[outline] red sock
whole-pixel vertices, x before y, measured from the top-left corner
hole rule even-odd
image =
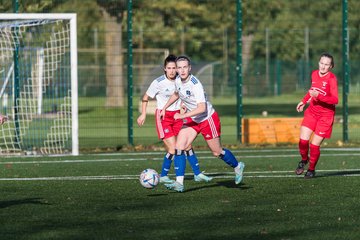
[[[308,161],[309,157],[308,158],[309,146],[309,140],[305,140],[301,139],[299,141],[299,151],[303,162],[304,161]]]
[[[320,156],[320,146],[315,146],[317,145],[310,144],[310,153],[309,168],[307,169],[311,170],[315,170],[315,168]]]

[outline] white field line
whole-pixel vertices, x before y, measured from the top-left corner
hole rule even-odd
[[[26,160],[20,161],[8,161],[0,162],[0,165],[13,164],[40,164],[63,163],[82,163],[105,162],[117,162],[140,161],[147,161],[151,160],[158,161],[156,160],[162,161],[162,156],[155,158],[136,158],[118,159],[114,158],[110,159],[74,159],[52,160],[34,160],[30,161]],[[280,155],[260,155],[252,156],[254,155],[236,156],[240,160],[246,159],[257,158],[298,158],[300,154],[282,154]],[[320,155],[325,158],[326,156],[330,157],[345,156],[360,156],[360,152],[358,153],[335,153],[328,154],[324,153]],[[213,160],[217,158],[210,156],[205,156],[203,157],[198,157],[200,161],[205,160]]]
[[[139,156],[144,155],[148,156],[157,155],[162,155],[166,152],[162,151],[151,151],[147,152],[130,152],[112,153],[86,154],[81,154],[80,157],[93,156]],[[284,149],[278,148],[280,149],[232,149],[230,150],[234,153],[265,153],[288,152],[293,152],[297,154],[298,156],[298,151],[296,148],[290,149]],[[321,148],[322,152],[322,155],[327,153],[327,151],[344,152],[359,152],[360,154],[360,148]],[[39,155],[27,155],[23,156],[16,156],[19,158],[42,158],[45,156]],[[200,150],[198,151],[195,149],[196,154],[199,155],[206,154],[204,155],[209,155],[211,151],[207,150]],[[67,156],[59,155],[55,155],[53,156],[48,156],[49,158],[60,157],[65,157]],[[9,158],[13,158],[13,156],[3,156],[2,158],[4,159]]]
[[[0,181],[61,181],[96,180],[134,180],[138,179],[139,175],[108,175],[104,176],[72,176],[50,177],[35,177],[31,178],[27,177],[21,178],[0,178]],[[251,172],[244,172],[244,178],[302,178],[302,175],[298,176],[293,173],[293,171],[255,171]],[[344,169],[340,170],[334,169],[332,170],[319,170],[316,172],[332,172],[337,173],[338,176],[349,177],[360,177],[360,169]],[[206,173],[210,176],[217,179],[225,179],[233,178],[234,172],[216,172],[214,173]],[[192,174],[186,174],[186,177],[192,177]],[[170,174],[171,177],[174,177],[174,174]]]
[[[0,178],[0,181],[48,181],[53,180],[57,181],[72,180],[117,180],[138,179],[138,175],[109,175],[107,176],[73,176],[51,177],[23,178]],[[116,162],[162,160],[159,156],[158,158],[138,158],[116,159],[81,159],[46,160],[34,161],[35,160],[30,161],[26,160],[22,161],[12,161],[0,162],[0,165],[15,164],[26,164],[71,163],[81,163],[104,162]],[[249,153],[254,152],[267,154],[262,156],[259,155],[255,156],[251,155],[237,156],[241,159],[262,158],[297,158],[299,157],[298,153],[293,154],[270,155],[266,153],[287,152],[297,152],[294,150],[289,149],[275,150],[264,149],[262,150],[241,150],[231,151],[242,153],[247,152]],[[290,178],[303,177],[294,175],[292,171],[256,171],[252,172],[245,172],[243,177],[250,178]],[[319,170],[316,172],[335,172],[342,176],[360,176],[360,174],[355,173],[360,171],[360,169],[343,169],[337,170]],[[323,153],[321,157],[328,156],[360,156],[360,153],[349,153],[353,151],[360,151],[360,149],[351,148],[347,149],[330,149],[333,151],[350,151],[347,153],[328,153],[330,154]],[[210,173],[215,178],[233,178],[233,172],[223,172],[221,173]],[[117,154],[111,154],[111,156],[141,155],[141,153],[125,153],[123,154],[119,153]],[[208,156],[198,158],[202,160],[211,160],[216,159],[212,156],[208,155]],[[151,155],[161,155],[163,152],[150,152],[142,154]],[[344,171],[344,175],[340,173]],[[348,173],[350,172],[354,172],[354,174]]]
[[[284,149],[278,148],[280,149],[239,149],[233,150],[235,149],[229,149],[234,153],[254,153],[265,152],[263,153],[272,152],[294,152],[298,153],[298,151],[296,148],[290,149]],[[162,151],[156,151],[154,152],[139,152],[119,153],[106,153],[94,154],[100,156],[102,156],[100,155],[107,156],[127,155],[131,156],[132,155],[139,155],[143,154],[150,155],[156,155],[161,154],[164,152]],[[324,147],[320,149],[323,151],[342,151],[346,152],[347,151],[351,151],[360,152],[360,148],[326,148]],[[205,153],[210,153],[210,151],[208,150],[201,150],[197,151],[195,147],[195,151],[197,154],[201,153],[201,154]]]

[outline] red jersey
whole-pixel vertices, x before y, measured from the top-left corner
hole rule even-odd
[[[316,90],[319,92],[318,96],[315,98],[311,97],[309,93],[306,94],[302,100],[305,105],[310,99],[310,103],[309,107],[311,111],[316,112],[320,114],[327,114],[325,113],[335,114],[335,105],[338,104],[338,94],[337,79],[335,75],[331,72],[321,77],[319,74],[319,70],[314,70],[311,75],[311,88],[309,89]]]

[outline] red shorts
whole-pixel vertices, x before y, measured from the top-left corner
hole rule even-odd
[[[160,114],[161,110],[157,109],[155,113],[156,128],[159,139],[166,139],[175,136],[177,136],[181,128],[182,128],[183,122],[181,119],[177,120],[173,119],[175,114],[180,112],[179,110],[177,111],[166,111],[165,115],[163,119],[160,119]]]
[[[323,115],[325,114],[320,115],[319,113],[315,113],[310,109],[308,107],[304,113],[304,117],[301,125],[306,127],[312,130],[317,135],[325,138],[329,138],[331,137],[334,119],[334,114]]]
[[[217,112],[214,112],[211,117],[204,121],[200,123],[197,123],[191,120],[190,123],[187,118],[184,122],[184,127],[191,127],[199,134],[200,132],[203,136],[205,140],[208,140],[220,137],[221,133],[221,123],[218,115]]]

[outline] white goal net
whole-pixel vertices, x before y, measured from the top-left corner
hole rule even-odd
[[[17,154],[42,154],[46,155],[65,154],[78,155],[78,120],[77,81],[76,14],[0,14],[0,114],[6,115],[8,119],[0,128],[0,154],[4,155]]]

